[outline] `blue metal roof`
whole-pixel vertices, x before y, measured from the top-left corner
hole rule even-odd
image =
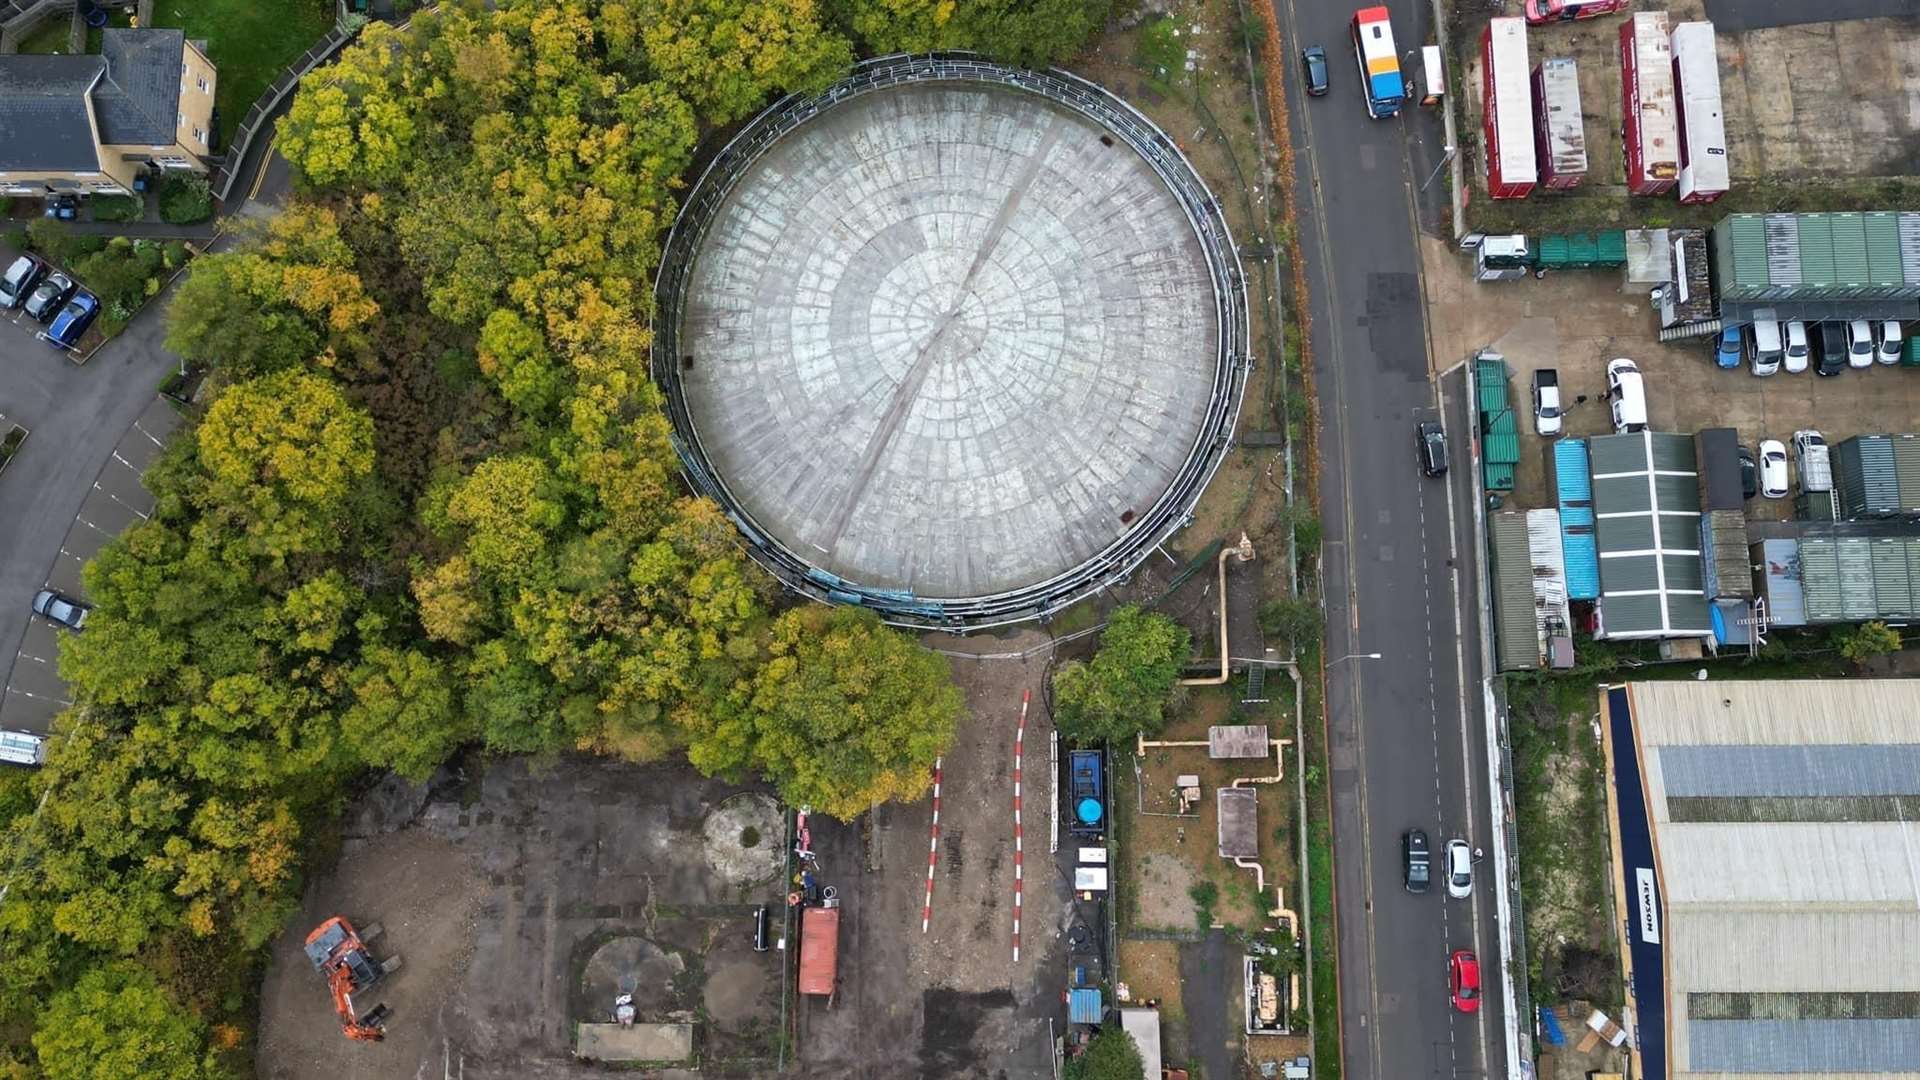
[[[1553,445],[1555,483],[1561,519],[1562,541],[1569,600],[1593,600],[1599,596],[1599,571],[1587,443],[1584,439],[1562,439]]]
[[[1078,988],[1069,990],[1069,1023],[1096,1025],[1101,1023],[1103,1012],[1101,993],[1098,989],[1086,988]]]

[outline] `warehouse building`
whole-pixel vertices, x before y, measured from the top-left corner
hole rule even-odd
[[[1691,436],[1640,431],[1632,434],[1595,437],[1589,441],[1589,465],[1600,583],[1596,637],[1607,639],[1712,638],[1713,632],[1701,556],[1701,515],[1695,452]]]
[[[1920,1077],[1920,891],[1914,856],[1920,838],[1920,680],[1637,682],[1607,690],[1606,750],[1612,782],[1608,795],[1614,850],[1613,880],[1638,1075],[1654,1080],[1745,1080],[1762,1076]]]

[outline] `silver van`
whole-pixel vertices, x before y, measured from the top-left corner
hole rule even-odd
[[[44,736],[28,732],[0,729],[0,763],[36,767],[44,764],[46,753]]]
[[[1761,376],[1772,375],[1778,371],[1784,356],[1784,346],[1780,322],[1770,318],[1756,318],[1752,325],[1751,340],[1751,369],[1753,374]]]

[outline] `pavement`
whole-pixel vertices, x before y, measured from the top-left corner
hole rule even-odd
[[[157,398],[156,387],[177,359],[163,349],[165,293],[84,365],[76,365],[32,336],[37,326],[14,311],[0,322],[0,415],[29,429],[28,439],[0,477],[0,620],[0,656],[12,656],[0,708],[0,727],[44,733],[67,699],[56,669],[58,641],[52,625],[29,616],[31,595],[47,584],[81,598],[79,568],[110,538],[149,511],[152,503],[138,477],[179,421],[179,415]],[[11,261],[16,252],[0,249],[0,259]]]
[[[1736,31],[1794,25],[1913,15],[1916,11],[1912,0],[1705,0],[1706,16],[1722,31]]]
[[[1471,900],[1451,901],[1440,887],[1416,897],[1402,887],[1399,842],[1405,829],[1424,828],[1436,849],[1456,835],[1481,848],[1490,846],[1473,527],[1472,460],[1460,376],[1430,383],[1416,230],[1423,217],[1417,201],[1444,197],[1444,184],[1420,188],[1446,156],[1439,117],[1410,105],[1400,118],[1373,122],[1365,112],[1346,40],[1350,10],[1296,0],[1278,0],[1291,54],[1318,43],[1335,55],[1330,96],[1302,101],[1292,118],[1321,414],[1321,491],[1328,628],[1327,719],[1334,815],[1336,905],[1344,1066],[1351,1080],[1507,1075],[1492,878],[1483,862]],[[1483,957],[1490,993],[1474,1017],[1452,1011],[1446,992],[1446,954],[1470,947]],[[1439,416],[1447,426],[1455,467],[1445,481],[1423,479],[1414,461],[1413,425]],[[1430,6],[1401,0],[1390,5],[1396,35],[1404,46],[1428,40]]]

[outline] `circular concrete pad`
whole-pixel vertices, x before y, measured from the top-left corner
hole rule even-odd
[[[676,952],[667,951],[645,938],[634,936],[621,936],[610,939],[598,947],[589,959],[582,975],[585,997],[596,1014],[585,1018],[594,1022],[611,1019],[616,996],[630,992],[641,1017],[652,1017],[656,1006],[670,997],[671,982],[686,970],[685,960]]]
[[[703,822],[703,836],[707,862],[717,875],[731,885],[750,885],[765,881],[780,872],[784,864],[784,821],[776,800],[766,795],[743,793],[724,800]]]
[[[985,84],[922,82],[873,91],[838,103],[783,137],[751,163],[715,213],[693,262],[678,339],[678,372],[691,420],[713,468],[751,519],[801,558],[859,585],[935,598],[982,597],[1030,586],[1074,569],[1112,544],[1165,493],[1201,438],[1222,349],[1214,285],[1201,244],[1177,196],[1139,154],[1088,117],[1031,93]]]

